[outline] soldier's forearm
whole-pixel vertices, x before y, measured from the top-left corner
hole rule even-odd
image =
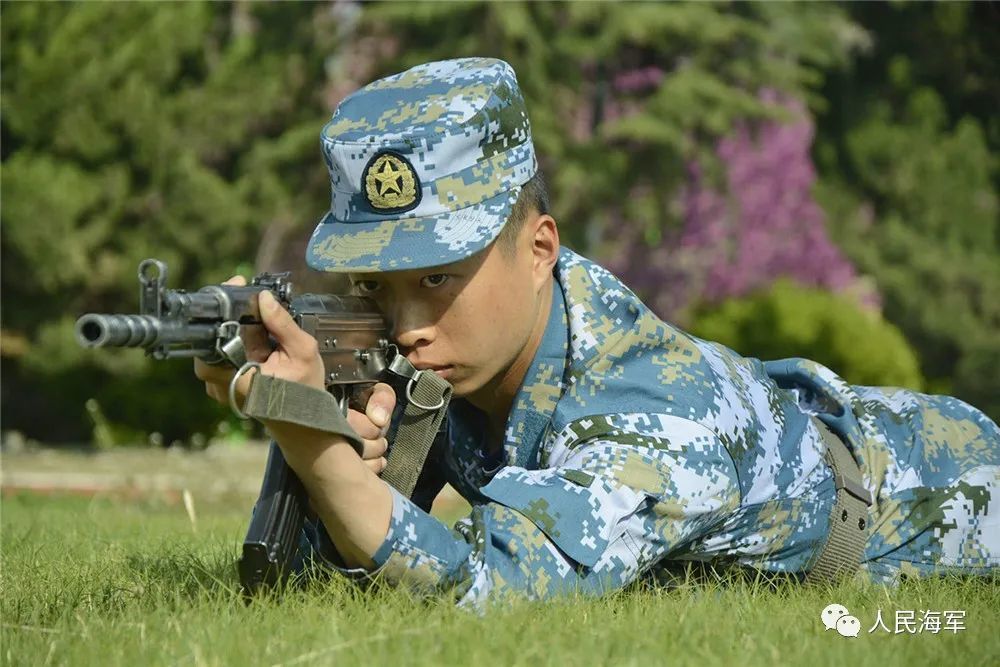
[[[346,565],[371,569],[374,564],[372,556],[383,543],[388,532],[392,510],[392,497],[388,488],[345,440],[299,427],[283,428],[292,425],[286,424],[272,432],[290,467],[296,472],[308,492],[314,508]]]

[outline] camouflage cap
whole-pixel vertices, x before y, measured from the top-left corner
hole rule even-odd
[[[512,67],[502,60],[483,58],[466,58],[424,64],[369,84],[342,101],[321,134],[321,145],[332,183],[331,209],[316,227],[307,249],[307,262],[312,268],[334,272],[390,271],[435,266],[461,260],[485,248],[499,234],[524,183],[534,175],[537,168],[527,113]]]

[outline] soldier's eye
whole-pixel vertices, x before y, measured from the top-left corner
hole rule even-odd
[[[431,274],[421,278],[420,283],[422,287],[438,287],[447,282],[449,276],[446,274]]]
[[[355,281],[352,285],[355,290],[360,294],[365,295],[373,293],[378,290],[379,286],[378,282],[373,280],[362,280],[360,281]]]

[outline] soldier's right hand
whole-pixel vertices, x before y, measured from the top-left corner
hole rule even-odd
[[[364,411],[352,408],[348,410],[347,420],[349,424],[362,440],[361,458],[370,469],[377,474],[381,474],[387,465],[388,442],[386,436],[389,430],[391,417],[396,403],[395,393],[391,386],[381,382],[374,385],[359,398]]]
[[[395,394],[389,385],[379,383],[365,393],[364,400],[366,407],[364,413],[354,409],[349,410],[348,422],[363,439],[363,451],[359,453],[367,466],[378,475],[386,466],[387,441],[385,437],[389,427],[389,420],[395,404]],[[209,365],[197,357],[194,361],[195,376],[204,382],[207,395],[225,406],[229,406],[228,392],[230,383],[237,370],[228,364]],[[243,340],[248,360],[262,362],[266,361],[272,349],[265,327],[261,325],[240,326],[240,335]],[[247,280],[241,276],[235,276],[222,283],[226,285],[245,286]],[[235,396],[238,408],[242,409],[246,395],[237,389]],[[260,316],[255,299],[251,304],[254,318],[259,320]],[[245,374],[251,378],[257,371],[253,368]]]

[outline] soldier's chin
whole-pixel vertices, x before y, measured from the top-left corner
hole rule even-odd
[[[471,382],[469,378],[457,372],[457,369],[451,368],[449,373],[442,377],[452,386],[452,398],[465,397],[474,392],[477,387]]]

